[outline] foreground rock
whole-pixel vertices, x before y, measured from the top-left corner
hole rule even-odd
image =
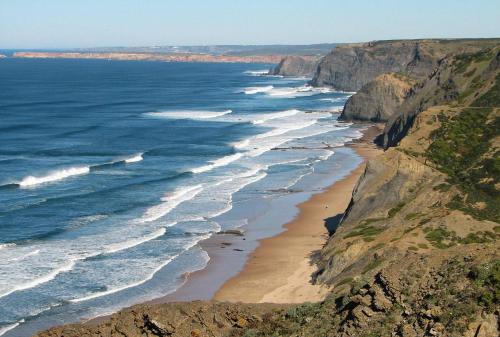
[[[288,56],[283,58],[277,66],[269,71],[269,75],[292,76],[297,76],[312,77],[316,70],[319,61],[319,57],[313,56]]]

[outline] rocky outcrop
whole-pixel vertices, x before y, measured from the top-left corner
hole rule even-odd
[[[277,308],[286,308],[286,306],[270,305],[235,304],[197,301],[188,303],[172,303],[160,305],[138,305],[121,311],[111,316],[108,321],[97,325],[88,325],[76,324],[63,326],[39,333],[36,337],[53,337],[57,336],[74,337],[89,337],[93,336],[106,337],[124,336],[131,337],[163,337],[167,336],[176,337],[198,337],[209,336],[216,337],[229,336],[235,331],[244,329],[250,325],[262,322],[264,316]]]
[[[414,81],[400,74],[391,73],[381,75],[377,77],[372,81],[363,86],[360,91],[348,99],[343,109],[340,119],[346,121],[359,120],[363,121],[384,122],[388,121],[390,117],[396,113],[410,91]]]
[[[278,65],[269,71],[269,75],[292,76],[299,76],[312,77],[316,70],[319,60],[319,58],[314,56],[287,56],[282,59]]]
[[[330,86],[338,90],[347,91],[357,91],[380,75],[386,73],[402,73],[411,75],[415,77],[422,77],[429,73],[437,65],[440,55],[431,54],[426,45],[419,41],[409,41],[387,42],[386,41],[361,44],[354,44],[339,46],[321,60],[311,83],[315,86]]]

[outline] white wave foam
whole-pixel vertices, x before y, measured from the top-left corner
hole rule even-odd
[[[147,276],[143,279],[136,282],[119,287],[114,288],[104,291],[96,293],[83,297],[70,300],[70,302],[75,303],[81,302],[112,294],[131,288],[141,285],[152,279],[156,273],[166,266],[181,254],[177,254],[167,259],[157,267]],[[201,236],[195,240],[185,246],[183,251],[187,251],[196,245],[200,241],[204,240],[210,237],[212,235],[210,234]]]
[[[302,111],[295,109],[290,109],[292,110],[288,110],[270,114],[263,115],[262,118],[252,121],[253,124],[261,124],[266,122],[270,120],[288,117],[289,117],[293,116]]]
[[[49,282],[61,273],[69,271],[73,268],[77,260],[74,259],[69,261],[69,263],[56,269],[45,275],[38,278],[32,280],[26,283],[15,286],[9,290],[1,294],[0,293],[0,298],[7,296],[15,292],[24,290],[32,288],[37,286],[41,284]]]
[[[39,177],[29,176],[24,178],[19,184],[20,187],[29,187],[60,180],[73,176],[86,174],[90,172],[90,167],[87,166],[83,167],[75,167],[64,169],[59,170],[45,176]]]
[[[125,163],[133,163],[138,162],[143,160],[143,156],[142,158],[143,153],[139,153],[129,158],[124,159]]]
[[[25,259],[31,256],[34,256],[39,254],[40,253],[40,249],[36,249],[36,250],[29,252],[19,257],[14,258],[13,257],[11,261],[20,261]]]
[[[0,250],[5,249],[7,248],[16,246],[16,244],[14,243],[8,243],[4,244],[0,244]]]
[[[254,70],[256,71],[249,70],[244,72],[244,74],[250,75],[253,76],[260,76],[267,75],[269,72],[269,70],[265,69],[261,70]]]
[[[175,255],[164,262],[156,268],[144,279],[137,282],[125,285],[120,287],[114,288],[101,292],[96,293],[83,297],[69,300],[70,302],[75,303],[81,302],[108,295],[125,290],[126,289],[138,286],[143,284],[148,281],[152,279],[157,272],[170,263],[170,262],[179,255]]]
[[[10,331],[18,326],[22,323],[24,323],[24,319],[21,320],[13,324],[5,326],[0,328],[0,337],[9,331]]]
[[[237,149],[241,149],[247,147],[249,145],[250,141],[250,139],[244,139],[244,140],[237,142],[233,143],[233,147]]]
[[[234,153],[236,154],[229,155],[210,162],[210,164],[195,168],[190,171],[196,174],[209,171],[215,168],[227,165],[241,158],[244,155],[241,153]]]
[[[189,110],[179,110],[175,111],[155,112],[145,113],[146,116],[161,118],[182,119],[186,119],[201,120],[214,118],[223,116],[232,113],[232,110],[218,111]]]
[[[301,124],[293,125],[288,126],[280,128],[277,128],[268,132],[258,135],[254,138],[259,139],[271,137],[272,137],[284,134],[291,131],[297,130],[308,127],[317,123],[317,120],[310,120]]]
[[[176,189],[173,193],[162,198],[163,203],[150,207],[139,221],[141,223],[154,221],[164,216],[180,204],[193,198],[199,193],[203,190],[203,186],[201,185],[192,186]]]
[[[129,240],[124,242],[116,243],[105,246],[104,253],[109,254],[113,253],[132,248],[141,244],[152,240],[162,236],[166,233],[166,228],[161,228],[149,234],[142,237]],[[173,222],[170,226],[175,225]]]
[[[251,87],[245,88],[243,92],[248,95],[251,95],[259,93],[265,93],[270,91],[273,90],[274,86],[270,85],[269,86],[259,87]]]

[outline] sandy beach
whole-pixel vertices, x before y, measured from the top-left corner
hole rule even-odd
[[[366,161],[383,151],[373,144],[373,140],[380,131],[381,125],[374,125],[365,130],[362,138],[347,145],[355,150],[364,161],[345,177],[337,181],[320,193],[314,194],[307,200],[299,204],[296,217],[283,226],[285,230],[274,236],[258,240],[251,239],[251,231],[245,232],[245,236],[215,235],[199,244],[209,253],[210,260],[206,268],[185,275],[185,284],[169,295],[146,302],[150,304],[199,300],[213,300],[232,302],[259,303],[295,303],[321,301],[329,290],[326,286],[311,284],[311,277],[316,268],[312,261],[313,254],[322,248],[328,238],[328,232],[325,225],[327,220],[331,223],[338,221],[347,207],[354,187],[365,168]],[[86,323],[94,326],[110,316],[106,315],[91,319]]]
[[[365,168],[366,161],[383,151],[374,146],[372,141],[378,130],[377,127],[370,127],[362,139],[350,145],[363,158],[363,162],[346,177],[336,182],[323,192],[314,195],[308,200],[298,206],[300,214],[292,221],[285,225],[285,231],[277,236],[261,240],[258,248],[251,254],[242,271],[234,277],[229,280],[216,292],[214,299],[221,301],[255,303],[259,302],[276,303],[296,303],[308,301],[312,302],[322,300],[329,290],[326,286],[311,284],[311,275],[316,271],[315,266],[310,257],[323,246],[328,238],[328,234],[325,224],[326,220],[334,221],[340,218],[347,207],[354,187]]]

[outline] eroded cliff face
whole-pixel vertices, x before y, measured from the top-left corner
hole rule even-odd
[[[333,51],[321,59],[311,84],[315,86],[330,86],[338,90],[349,91],[358,91],[366,84],[382,74],[387,73],[401,73],[415,79],[424,79],[436,68],[440,60],[447,56],[459,54],[466,52],[475,52],[483,48],[496,46],[500,42],[496,39],[472,39],[470,40],[411,40],[389,41],[378,41],[366,43],[341,45],[337,46]]]
[[[278,65],[270,70],[269,73],[270,75],[291,76],[297,76],[312,77],[316,70],[319,61],[319,57],[313,56],[287,56],[282,59]]]
[[[378,76],[385,73],[401,73],[410,74],[416,77],[423,77],[428,73],[436,66],[441,54],[431,54],[426,45],[420,42],[404,41],[400,42],[377,42],[362,44],[355,44],[339,46],[321,60],[311,83],[315,86],[330,86],[338,90],[347,91],[359,91],[364,85],[373,80]]]
[[[361,121],[384,122],[388,121],[397,111],[404,101],[415,81],[401,74],[390,73],[380,75],[372,81],[365,85],[354,95],[349,98],[344,107],[340,119],[348,121],[356,120]]]

